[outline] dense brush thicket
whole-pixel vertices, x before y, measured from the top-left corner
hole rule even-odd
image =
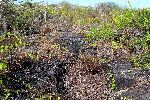
[[[108,77],[105,72],[104,69],[109,67],[103,66],[107,63],[116,60],[125,60],[131,62],[134,67],[139,67],[145,69],[150,69],[150,8],[140,9],[122,8],[113,3],[103,3],[99,4],[94,7],[85,7],[76,5],[72,5],[66,2],[63,2],[59,4],[44,5],[39,3],[32,3],[28,0],[20,5],[14,4],[14,0],[2,0],[0,3],[0,99],[20,100],[30,98],[39,100],[39,99],[55,97],[59,100],[61,96],[63,99],[65,95],[67,95],[75,97],[67,100],[77,99],[76,93],[72,92],[68,93],[67,88],[70,92],[72,88],[74,92],[82,89],[77,89],[66,86],[67,84],[67,80],[70,82],[72,78],[77,77],[80,79],[79,75],[74,73],[79,71],[84,74],[82,78],[89,80],[94,80],[100,76],[99,81],[102,79],[107,80],[106,77]],[[88,88],[84,90],[88,93],[83,93],[81,97],[83,96],[85,100],[87,100],[87,94],[94,93],[90,95],[96,96],[95,92],[87,92]],[[98,97],[94,100],[107,99],[104,97]],[[92,84],[101,85],[98,83],[89,83],[88,86]],[[102,83],[108,84],[108,80]],[[106,88],[105,84],[101,84]],[[101,88],[97,88],[100,92]],[[82,83],[82,88],[85,88]],[[100,72],[105,76],[99,74]]]

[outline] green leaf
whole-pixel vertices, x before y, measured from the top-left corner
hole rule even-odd
[[[146,39],[146,41],[150,41],[150,34],[147,34]]]
[[[7,93],[6,98],[5,96],[5,100],[7,100],[10,95],[10,93]]]
[[[4,63],[0,63],[0,70],[2,70],[8,67],[7,66],[5,63]]]
[[[40,100],[40,98],[35,98],[35,100]]]
[[[0,49],[1,54],[3,51],[4,53],[4,49]]]
[[[2,85],[3,81],[4,80],[0,80],[0,85]]]
[[[112,45],[114,49],[118,49],[118,43],[114,41],[112,41]]]
[[[142,66],[145,67],[143,68],[150,69],[150,63],[147,63]]]

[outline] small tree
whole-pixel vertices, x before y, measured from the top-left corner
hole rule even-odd
[[[9,32],[7,31],[12,31],[12,25],[14,18],[15,20],[14,16],[15,14],[13,13],[15,13],[13,8],[14,6],[14,0],[2,0],[0,3],[0,21],[1,25],[0,23],[1,33]]]

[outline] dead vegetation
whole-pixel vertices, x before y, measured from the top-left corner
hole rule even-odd
[[[98,5],[96,8],[71,5],[65,2],[61,4],[44,6],[39,4],[27,2],[19,6],[12,4],[13,9],[8,4],[7,6],[11,17],[7,16],[10,15],[0,10],[2,15],[2,19],[0,22],[6,22],[0,25],[1,29],[0,46],[0,99],[11,99],[15,100],[34,99],[39,99],[43,100],[56,96],[55,100],[59,98],[63,100],[104,100],[121,98],[121,96],[126,96],[132,99],[135,99],[130,95],[134,94],[138,87],[144,92],[149,90],[149,68],[146,72],[144,68],[140,70],[140,66],[144,66],[149,67],[149,34],[146,34],[149,27],[147,23],[143,24],[138,18],[144,18],[140,16],[144,15],[146,20],[149,13],[147,10],[142,10],[138,11],[131,9],[124,9],[114,5],[106,4]],[[148,94],[148,91],[146,95],[139,94],[138,99],[142,97],[145,98],[139,100],[144,100],[149,99]],[[138,22],[133,23],[134,19]],[[9,11],[13,10],[13,14]],[[143,11],[143,15],[140,15]],[[147,25],[142,27],[141,25]],[[139,69],[135,69],[136,66]],[[126,94],[120,94],[121,92]],[[11,28],[15,31],[10,30]]]

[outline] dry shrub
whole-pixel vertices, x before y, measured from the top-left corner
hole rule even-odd
[[[65,100],[89,100],[87,99],[94,100],[106,100],[108,96],[109,92],[107,85],[108,83],[108,78],[107,74],[104,69],[105,67],[106,66],[102,66],[97,58],[93,56],[89,55],[81,55],[77,61],[73,64],[68,66],[67,70],[66,83],[66,88],[68,89],[65,96]]]
[[[110,41],[98,41],[97,44],[97,56],[100,58],[105,58],[109,60],[113,60],[114,56],[113,54],[112,45]]]
[[[121,59],[125,60],[129,60],[129,59],[131,56],[129,49],[127,47],[123,46],[122,48],[118,48],[118,49],[114,51],[114,59],[119,60],[123,60]]]
[[[82,65],[86,71],[87,72],[89,72],[93,74],[95,73],[95,74],[99,72],[101,70],[102,70],[103,67],[100,63],[98,58],[90,55],[83,55],[80,57],[80,61],[79,61]]]
[[[112,45],[112,42],[108,41],[98,41],[97,44],[97,52],[98,52],[97,56],[100,58],[104,58],[111,61],[112,60],[123,60],[121,59],[125,60],[129,60],[128,59],[131,55],[130,56],[130,51],[129,50],[126,46],[122,45],[122,47],[119,47],[115,50]]]
[[[66,19],[56,19],[48,21],[47,22],[39,27],[40,34],[43,35],[48,34],[52,32],[56,32],[55,33],[59,32],[63,32],[67,31],[71,28],[72,24],[71,24],[70,20]]]

